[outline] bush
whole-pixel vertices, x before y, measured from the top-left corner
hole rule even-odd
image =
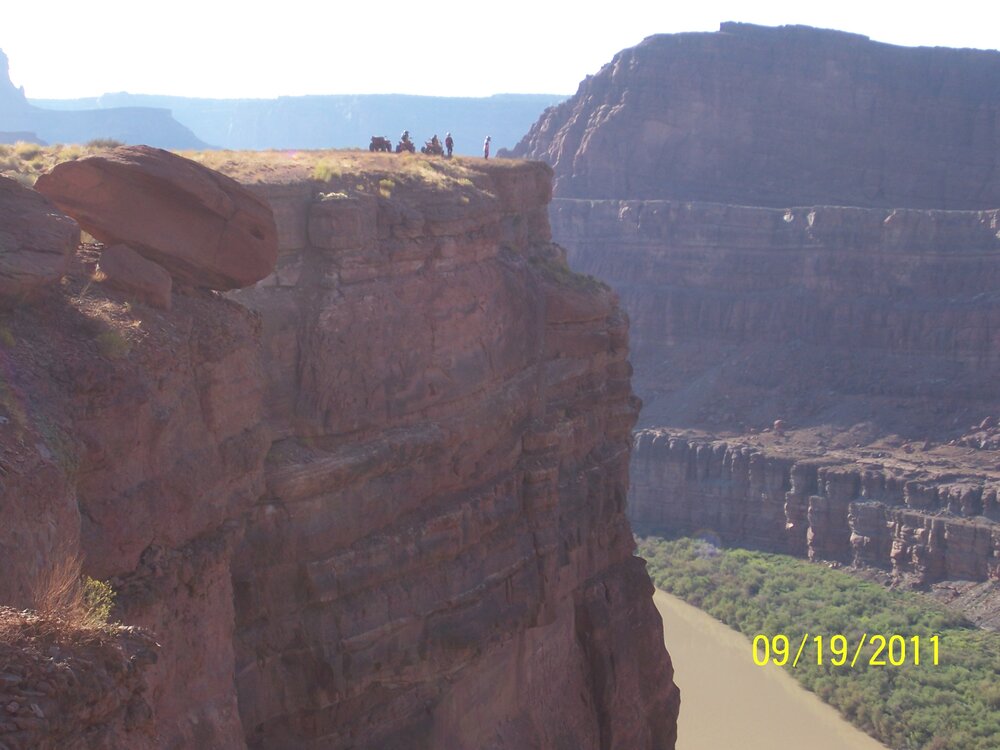
[[[25,142],[18,142],[14,148],[15,152],[20,159],[24,161],[30,161],[35,159],[42,155],[43,149],[37,144]]]
[[[88,148],[99,149],[108,149],[120,147],[126,145],[121,141],[110,138],[97,138],[89,141],[85,144]]]
[[[107,583],[85,576],[82,583],[82,595],[83,617],[89,624],[96,625],[108,624],[111,611],[114,605],[116,596],[112,587]]]

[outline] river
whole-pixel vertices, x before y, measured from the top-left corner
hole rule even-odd
[[[677,750],[881,750],[888,749],[841,718],[837,711],[803,688],[782,669],[774,666],[758,667],[753,663],[750,640],[679,598],[658,590],[653,599],[664,620],[665,641],[674,663],[675,681],[681,691],[681,708],[679,721]]]

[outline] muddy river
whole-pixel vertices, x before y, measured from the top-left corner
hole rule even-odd
[[[682,701],[676,750],[887,750],[884,746],[843,720],[837,712],[805,689],[781,669],[772,665],[757,667],[752,660],[750,640],[672,595],[657,590],[654,601],[664,620],[665,641],[671,654]]]

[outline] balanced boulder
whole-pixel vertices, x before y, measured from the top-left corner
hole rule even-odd
[[[66,271],[73,253],[79,243],[80,231],[75,221],[61,213],[47,198],[11,179],[0,177],[0,305],[7,307],[28,299],[44,286],[57,282]]]
[[[179,283],[225,291],[250,286],[273,272],[277,257],[277,234],[272,211],[267,203],[234,180],[197,163],[167,151],[144,146],[129,146],[80,160],[61,163],[39,178],[35,188],[46,195],[97,239],[108,245],[125,244],[165,269]]]

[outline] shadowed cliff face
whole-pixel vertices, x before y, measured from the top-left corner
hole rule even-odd
[[[85,574],[110,581],[119,598],[115,616],[153,633],[159,658],[132,659],[147,637],[127,632],[101,645],[109,665],[90,679],[57,685],[60,706],[98,705],[92,730],[108,747],[211,748],[671,748],[679,699],[644,567],[636,557],[624,510],[631,432],[637,412],[627,360],[628,322],[610,289],[569,272],[547,226],[552,172],[542,164],[477,164],[363,155],[366,165],[324,184],[300,176],[252,187],[273,204],[281,252],[275,272],[256,286],[228,295],[175,282],[168,310],[146,306],[99,275],[100,247],[79,247],[66,275],[4,314],[0,336],[3,379],[0,403],[0,507],[9,523],[0,528],[0,602],[29,607],[38,582],[55,563],[81,556]],[[63,722],[24,713],[32,734],[0,721],[0,741],[13,748],[57,746],[67,732]],[[28,659],[12,690],[33,689],[40,667]],[[70,669],[88,659],[88,644],[67,638]],[[15,642],[23,623],[0,634],[0,649]],[[190,203],[179,190],[164,190],[163,200]]]
[[[1000,388],[994,375],[1000,362],[1000,195],[994,174],[1000,54],[968,50],[903,49],[847,34],[798,27],[766,28],[724,23],[719,33],[650,37],[583,82],[576,98],[545,113],[515,152],[548,160],[557,174],[551,213],[554,238],[570,249],[571,266],[609,282],[631,317],[636,389],[644,404],[632,470],[631,518],[646,529],[715,530],[728,541],[825,559],[871,563],[926,583],[954,577],[982,581],[1000,576],[994,493],[1000,482]],[[796,466],[814,479],[796,483]]]
[[[601,199],[679,199],[778,207],[817,204],[895,207],[990,209],[1000,206],[1000,173],[996,170],[1000,143],[1000,52],[898,47],[869,41],[866,37],[803,27],[766,28],[726,22],[718,33],[691,33],[653,36],[619,54],[595,75],[585,80],[574,97],[548,110],[514,150],[515,156],[542,159],[555,166],[557,197]]]
[[[277,437],[266,467],[267,491],[257,506],[233,570],[237,600],[237,673],[241,715],[252,747],[444,748],[655,748],[672,746],[677,702],[668,661],[655,642],[659,625],[649,598],[652,587],[635,557],[624,511],[629,434],[638,407],[628,388],[627,323],[611,291],[563,269],[560,249],[551,244],[545,210],[550,194],[549,170],[539,164],[471,171],[458,192],[430,184],[394,187],[391,197],[336,193],[320,196],[312,185],[262,185],[275,208],[284,249],[274,277],[235,296],[263,317],[269,422]]]

